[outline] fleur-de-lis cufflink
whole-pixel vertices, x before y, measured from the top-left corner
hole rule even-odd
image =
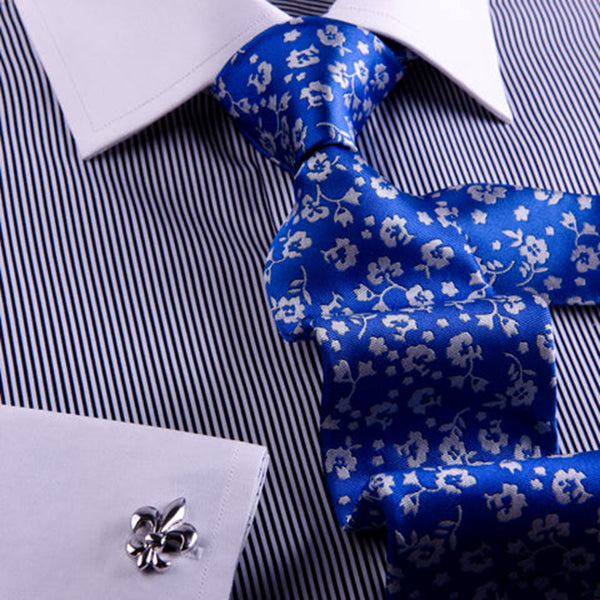
[[[133,534],[126,545],[126,552],[136,561],[138,569],[163,572],[171,566],[171,561],[164,559],[162,555],[176,556],[182,553],[190,551],[197,543],[198,535],[194,526],[183,521],[185,514],[185,498],[181,497],[169,503],[164,509],[162,513],[153,506],[144,506],[135,511],[131,518],[131,526]]]

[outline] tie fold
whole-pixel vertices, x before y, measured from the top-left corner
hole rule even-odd
[[[430,599],[442,597],[457,600],[555,600],[594,599],[600,597],[600,582],[597,574],[600,533],[600,451],[569,456],[537,458],[523,461],[505,461],[477,466],[406,470],[400,473],[382,473],[372,478],[365,490],[363,511],[378,509],[386,521],[388,541],[388,594],[390,598]]]

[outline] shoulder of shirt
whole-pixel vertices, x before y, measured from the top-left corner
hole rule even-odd
[[[288,19],[288,15],[265,0],[221,0],[210,2],[191,0],[107,0],[103,2],[56,0],[14,0],[30,40],[44,68],[83,158],[89,158],[129,137],[169,112],[209,85],[232,54],[262,30]],[[360,25],[401,43],[437,67],[494,114],[504,120],[511,120],[501,81],[487,0],[416,0],[408,2],[389,0],[372,0],[368,3],[357,0],[337,0],[327,16]]]

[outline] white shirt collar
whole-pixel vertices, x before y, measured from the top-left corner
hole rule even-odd
[[[398,41],[435,66],[497,117],[508,122],[512,119],[499,71],[496,47],[490,16],[488,0],[368,0],[337,0],[329,12],[328,16],[360,25],[381,35]]]
[[[220,0],[199,2],[195,0],[119,0],[14,0],[31,41],[44,67],[83,158],[88,158],[125,139],[167,113],[210,84],[222,66],[235,51],[262,30],[288,19],[287,15],[264,0]],[[439,68],[495,114],[504,119],[511,119],[498,71],[494,41],[486,0],[371,0],[367,5],[356,0],[338,0],[328,15],[366,27],[403,43]]]

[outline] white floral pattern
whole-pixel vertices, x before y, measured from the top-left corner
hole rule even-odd
[[[400,48],[395,54],[370,32],[327,19],[299,19],[271,29],[234,57],[215,82],[214,94],[256,147],[295,174],[294,191],[297,203],[273,242],[264,267],[269,305],[279,331],[287,340],[317,339],[323,364],[322,432],[323,463],[338,519],[347,529],[388,526],[388,595],[409,598],[467,598],[506,598],[505,589],[518,589],[523,598],[562,598],[578,573],[590,574],[595,564],[599,534],[600,472],[585,456],[557,457],[555,351],[548,303],[574,304],[600,300],[600,237],[589,197],[485,183],[454,187],[419,198],[405,194],[358,156],[355,141],[366,119],[402,74],[408,53]],[[537,594],[525,575],[545,569]],[[507,577],[498,557],[504,555],[515,578]],[[578,597],[594,597],[582,578]],[[472,537],[479,530],[485,531],[485,541]]]
[[[586,477],[585,473],[570,468],[566,471],[562,469],[557,471],[552,482],[552,489],[557,501],[561,504],[575,503],[580,504],[588,500],[592,496],[585,489],[582,482]]]

